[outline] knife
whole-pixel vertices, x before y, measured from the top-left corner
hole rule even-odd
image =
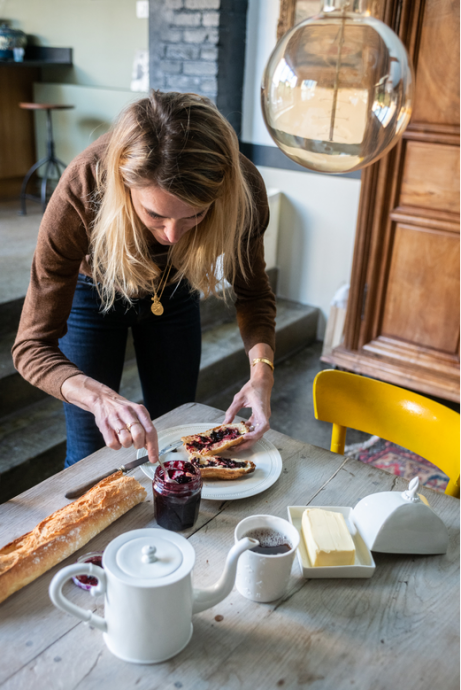
[[[147,455],[127,463],[119,468],[115,468],[104,474],[72,490],[68,491],[64,496],[68,499],[72,499],[80,497],[94,486],[94,485],[118,471],[125,473],[134,469],[139,466],[148,462]],[[159,451],[159,457],[167,453],[175,450],[182,445],[182,441],[177,441],[169,445]]]

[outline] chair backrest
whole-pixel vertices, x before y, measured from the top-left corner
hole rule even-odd
[[[331,451],[343,454],[347,428],[353,428],[382,438],[402,446],[428,460],[442,470],[451,479],[445,493],[459,497],[460,471],[460,415],[447,407],[418,394],[393,385],[354,374],[333,370],[324,370],[316,376],[313,386],[314,408],[316,418],[333,424]]]

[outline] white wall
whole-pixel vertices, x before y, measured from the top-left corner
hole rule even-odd
[[[143,97],[143,93],[117,89],[104,89],[71,84],[42,83],[34,83],[34,100],[39,103],[72,104],[76,108],[67,110],[54,111],[52,115],[53,129],[57,157],[67,164],[101,135],[108,131],[115,116],[128,104]],[[46,155],[46,116],[44,112],[36,112],[35,122],[37,160]]]
[[[279,0],[249,0],[247,20],[247,40],[243,96],[242,132],[241,137],[242,141],[265,145],[275,145],[267,130],[261,113],[260,96],[260,90],[263,71],[267,61],[276,43],[276,30],[280,3]]]
[[[350,280],[356,219],[361,182],[355,179],[323,176],[265,167],[259,167],[267,187],[276,188],[283,192],[279,218],[277,262],[279,269],[278,294],[282,297],[321,308],[321,315],[317,336],[323,338],[331,300],[337,289]]]
[[[336,176],[261,167],[260,171],[268,187],[279,189],[283,194],[280,215],[277,262],[279,267],[279,296],[319,307],[322,314],[319,326],[318,337],[323,338],[330,302],[336,290],[350,279],[360,187],[360,180]],[[260,103],[260,87],[263,70],[276,41],[276,30],[280,0],[249,0],[247,27],[247,48],[245,72],[242,133],[242,140],[256,144],[275,146],[266,128],[262,117]]]
[[[148,50],[148,19],[141,19],[136,16],[136,0],[0,0],[0,17],[9,21],[12,27],[20,29],[33,38],[34,43],[44,46],[73,48],[73,67],[47,67],[42,70],[42,81],[34,85],[34,98],[36,102],[75,105],[73,110],[53,112],[52,118],[57,157],[67,164],[99,136],[107,131],[120,110],[131,101],[144,97],[144,93],[130,91],[134,57],[139,50]],[[44,155],[46,138],[46,117],[44,112],[35,112],[36,156],[37,160]],[[38,173],[44,175],[43,167]]]
[[[60,71],[57,79],[52,75],[57,75],[56,68],[48,69],[46,79],[50,81],[60,81],[88,86],[129,90],[134,56],[137,50],[146,50],[148,46],[148,19],[140,19],[136,17],[136,0],[0,0],[0,16],[2,20],[9,20],[14,28],[20,29],[32,37],[37,45],[56,47],[73,47],[73,68]]]

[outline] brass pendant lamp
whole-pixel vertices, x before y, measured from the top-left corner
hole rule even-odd
[[[398,37],[387,25],[370,15],[367,0],[325,0],[320,14],[301,22],[285,34],[278,43],[268,61],[262,81],[262,111],[269,132],[277,145],[291,159],[311,170],[326,173],[344,173],[360,169],[372,163],[389,151],[397,142],[406,128],[411,117],[414,79],[412,67],[406,49]]]

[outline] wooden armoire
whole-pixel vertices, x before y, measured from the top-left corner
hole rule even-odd
[[[460,164],[459,65],[459,0],[385,0],[379,3],[381,18],[394,29],[406,46],[414,64],[416,76],[415,100],[411,121],[399,144],[385,157],[363,171],[360,203],[344,340],[325,360],[339,367],[459,403],[459,317],[460,307],[459,262],[459,168]]]

